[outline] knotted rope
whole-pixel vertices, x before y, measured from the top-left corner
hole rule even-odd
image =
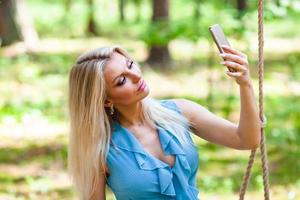
[[[263,107],[263,83],[264,61],[264,54],[263,49],[264,45],[263,28],[263,10],[264,12],[263,5],[264,1],[262,0],[258,0],[258,56],[258,65],[259,87],[259,115],[262,123],[261,130],[261,138],[260,145],[261,157],[263,176],[264,194],[264,198],[265,200],[269,200],[270,199],[269,192],[269,188],[268,167],[267,162],[268,164],[265,141],[264,129],[266,125],[266,118],[264,114]],[[244,175],[239,195],[239,200],[244,200],[245,193],[250,179],[251,174],[251,170],[253,165],[256,153],[256,149],[252,150],[248,162],[248,166]]]

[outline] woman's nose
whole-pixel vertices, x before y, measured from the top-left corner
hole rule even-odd
[[[136,71],[132,71],[130,72],[133,82],[138,82],[141,78],[141,73],[140,72],[135,70]]]

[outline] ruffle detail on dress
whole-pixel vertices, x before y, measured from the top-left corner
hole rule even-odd
[[[160,193],[172,197],[176,196],[176,194],[172,179],[175,173],[181,185],[185,188],[191,188],[191,192],[197,197],[198,192],[196,191],[197,189],[189,185],[186,177],[189,177],[191,173],[191,169],[186,157],[185,153],[182,149],[181,145],[177,139],[173,134],[166,130],[158,126],[157,129],[159,136],[161,145],[163,150],[166,155],[175,155],[175,164],[171,167],[166,163],[146,152],[136,137],[127,129],[121,126],[118,122],[114,122],[114,126],[115,130],[112,136],[112,141],[117,147],[134,153],[134,157],[139,168],[143,170],[157,170],[158,182],[157,184],[160,186]]]

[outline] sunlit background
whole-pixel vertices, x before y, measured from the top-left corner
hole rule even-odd
[[[239,89],[235,81],[224,73],[226,68],[220,64],[221,59],[208,30],[209,26],[216,23],[221,25],[232,46],[248,55],[253,86],[258,103],[257,48],[257,2],[244,0],[77,0],[0,0],[0,195],[1,200],[24,199],[78,199],[67,175],[68,114],[67,105],[67,91],[68,73],[77,56],[84,51],[107,45],[118,44],[124,47],[140,64],[146,81],[150,88],[150,95],[156,99],[175,98],[184,98],[192,100],[206,107],[212,112],[238,124],[240,110]],[[269,165],[271,198],[275,200],[293,200],[300,199],[300,98],[300,25],[300,0],[270,0],[265,2],[264,34],[265,38],[265,62],[264,101],[265,113],[267,117],[266,136]],[[238,198],[238,193],[250,151],[240,151],[213,144],[193,135],[194,142],[198,145],[200,164],[197,176],[197,186],[200,190],[199,198],[206,200],[230,200]],[[260,157],[257,155],[247,194],[246,199],[263,199],[263,187]],[[106,190],[108,200],[116,199],[108,186]]]

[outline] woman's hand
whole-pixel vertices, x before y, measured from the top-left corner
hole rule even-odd
[[[235,78],[236,81],[240,86],[246,84],[246,85],[251,84],[251,80],[249,70],[249,66],[248,62],[247,55],[228,46],[224,45],[222,45],[222,47],[225,53],[220,54],[222,58],[223,56],[224,61],[220,62],[225,66],[235,70],[235,72],[226,71],[226,74],[230,76],[231,77]]]

